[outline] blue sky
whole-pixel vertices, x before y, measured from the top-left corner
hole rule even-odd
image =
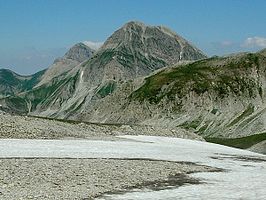
[[[8,68],[23,74],[28,74],[36,72],[49,66],[57,56],[62,56],[69,47],[78,42],[83,41],[103,41],[126,22],[133,20],[141,21],[147,24],[156,25],[163,25],[167,26],[191,42],[210,56],[215,55],[222,55],[240,51],[255,51],[266,47],[266,1],[262,0],[145,0],[0,0],[0,68]]]

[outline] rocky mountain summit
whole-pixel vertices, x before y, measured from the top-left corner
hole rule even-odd
[[[52,65],[50,66],[42,77],[41,80],[37,86],[37,87],[41,85],[46,84],[51,80],[71,70],[76,66],[88,59],[96,52],[86,45],[82,43],[78,43],[71,47],[68,52],[66,52],[64,56],[61,58],[56,59]]]
[[[63,59],[71,59],[80,62],[80,63],[86,60],[92,56],[95,51],[86,45],[82,43],[78,43],[69,49],[69,51],[64,55]]]
[[[120,78],[131,79],[140,76],[148,75],[153,71],[160,68],[174,64],[180,61],[189,60],[196,60],[206,58],[206,56],[202,52],[180,36],[179,36],[168,28],[161,26],[148,26],[140,22],[129,22],[111,35],[103,45],[98,53],[100,59],[104,58],[105,62],[111,67],[123,72],[125,77]]]
[[[58,59],[46,72],[42,77],[42,79],[34,89],[28,92],[4,100],[2,104],[12,108],[15,107],[16,111],[23,112],[29,112],[35,115],[39,115],[63,118],[66,118],[84,110],[93,109],[94,104],[100,100],[111,94],[125,82],[137,78],[141,78],[157,70],[171,65],[175,63],[207,58],[204,54],[184,39],[168,29],[161,26],[147,26],[138,22],[129,22],[110,36],[100,49],[93,54],[90,48],[83,44],[79,44],[70,49],[62,59]],[[19,101],[20,107],[16,106]]]
[[[180,61],[201,59],[206,57],[201,51],[194,47],[188,42],[176,34],[164,27],[150,26],[145,25],[139,22],[129,22],[112,34],[103,45],[88,62],[84,64],[82,71],[83,75],[83,81],[92,86],[94,86],[108,82],[113,82],[117,83],[123,81],[145,76],[156,70]]]

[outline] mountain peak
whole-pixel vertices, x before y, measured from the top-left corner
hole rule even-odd
[[[94,50],[82,43],[77,43],[69,49],[69,51],[65,53],[65,55],[61,58],[56,59],[54,62],[48,69],[43,76],[41,80],[36,87],[37,87],[44,84],[49,83],[49,81],[58,76],[61,75],[66,72],[69,71],[79,64],[87,60],[94,54]]]
[[[82,62],[86,60],[91,57],[94,52],[95,51],[88,46],[82,43],[78,43],[76,44],[70,48],[68,52],[64,55],[64,58],[75,60],[79,62]]]
[[[160,60],[169,60],[167,63],[172,64],[176,63],[182,60],[195,60],[202,59],[207,57],[204,53],[195,47],[183,38],[168,28],[163,26],[155,26],[145,25],[144,23],[136,21],[130,21],[123,26],[112,34],[103,45],[101,49],[117,49],[118,52],[122,49],[120,48],[129,50],[132,55],[136,54],[140,55],[141,54],[148,59],[152,58],[157,58]],[[149,55],[149,58],[146,56]]]
[[[84,67],[83,78],[84,82],[88,82],[89,85],[96,85],[110,80],[121,81],[132,79],[148,75],[154,71],[177,63],[181,61],[197,60],[206,58],[206,56],[198,49],[184,39],[168,29],[161,26],[150,26],[138,21],[130,21],[116,31],[107,39],[103,45],[86,64]]]
[[[174,31],[167,27],[162,25],[155,26],[151,25],[144,24],[143,22],[137,21],[131,21],[127,23],[121,28],[126,29],[130,29],[134,28],[139,27],[143,29],[149,28],[152,29],[157,29],[161,31],[170,36],[174,37],[179,36],[177,37],[184,39],[176,33]]]
[[[124,24],[123,28],[129,28],[134,26],[138,26],[143,27],[148,26],[146,25],[142,22],[138,21],[131,21],[127,22],[126,24]]]

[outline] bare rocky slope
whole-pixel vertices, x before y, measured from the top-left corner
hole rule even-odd
[[[225,136],[225,131],[227,137],[231,137],[239,135],[248,135],[265,131],[265,116],[266,62],[266,57],[260,52],[252,54],[250,53],[239,54],[227,57],[215,57],[172,68],[168,68],[156,74],[146,78],[143,85],[139,88],[131,92],[123,106],[118,112],[119,113],[117,119],[113,116],[115,122],[122,114],[126,124],[133,119],[137,122],[144,121],[153,123],[153,122],[166,124],[176,126],[181,126],[195,130],[202,134],[206,135]],[[127,112],[131,110],[139,110],[144,114],[140,115],[135,112]]]
[[[0,111],[0,138],[28,139],[71,139],[69,138],[78,139],[99,139],[103,140],[105,139],[118,140],[113,136],[124,135],[145,135],[162,136],[183,138],[188,139],[203,140],[201,136],[178,127],[174,128],[165,128],[156,126],[140,125],[104,124],[88,123],[72,121],[40,118],[25,116],[12,115],[6,112]]]
[[[91,48],[87,46],[82,43],[78,43],[71,47],[67,53],[61,58],[56,59],[52,65],[46,70],[46,69],[31,75],[26,76],[20,75],[10,70],[6,69],[0,69],[0,98],[4,98],[4,97],[17,95],[17,94],[31,90],[44,84],[46,84],[54,78],[67,72],[72,69],[79,64],[86,60],[92,56],[94,52]]]

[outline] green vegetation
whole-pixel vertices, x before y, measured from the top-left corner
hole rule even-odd
[[[60,93],[56,93],[56,91],[64,91],[63,90],[64,86],[66,90],[74,90],[76,81],[78,80],[78,74],[75,75],[75,76],[60,80],[57,79],[53,79],[53,81],[51,84],[40,87],[32,90],[28,93],[26,95],[26,99],[30,100],[32,103],[32,108],[35,109],[37,105],[41,103],[45,104],[49,104],[59,95],[61,95],[61,92]]]
[[[250,77],[253,68],[259,69],[259,65],[258,67],[260,57],[256,54],[247,54],[236,59],[230,58],[232,59],[214,57],[185,65],[166,70],[147,78],[145,84],[135,92],[131,94],[130,98],[140,101],[148,100],[151,103],[158,103],[162,98],[167,97],[171,100],[178,98],[182,98],[191,91],[193,91],[199,95],[209,91],[215,92],[222,99],[230,94],[237,95],[244,95],[252,98],[257,93],[259,93],[259,84],[256,79]]]
[[[200,125],[201,121],[201,119],[196,119],[192,121],[187,121],[180,125],[180,127],[187,129],[195,129]]]
[[[211,112],[211,113],[215,115],[219,110],[220,109],[214,108],[213,108]]]
[[[60,77],[53,79],[49,84],[41,86],[42,87],[35,88],[25,93],[22,93],[16,96],[11,96],[6,98],[6,102],[10,108],[11,108],[20,112],[21,113],[27,113],[28,111],[28,106],[27,108],[28,102],[31,106],[31,110],[32,110],[36,109],[37,105],[48,105],[59,95],[61,95],[61,92],[57,94],[56,91],[63,91],[62,87],[68,87],[65,89],[69,90],[73,90],[73,92],[75,88],[75,84],[78,79],[78,74],[74,75],[76,76],[60,80]]]
[[[13,108],[11,109],[14,110],[19,113],[22,113],[26,111],[27,113],[28,109],[27,106],[27,102],[23,98],[16,96],[9,96],[11,97],[7,97],[6,102],[9,108]]]
[[[35,73],[37,74],[31,75],[33,76],[29,79],[22,82],[23,87],[22,85],[23,92],[24,91],[31,90],[34,86],[38,84],[39,82],[40,77],[44,74],[46,70],[42,70],[42,71]]]
[[[246,149],[256,144],[265,140],[266,140],[266,132],[258,134],[257,134],[245,137],[237,138],[203,138],[208,142],[209,142],[223,145],[233,147],[244,149]]]
[[[4,69],[0,69],[0,77],[1,85],[3,85],[8,88],[10,89],[3,92],[4,95],[14,95],[15,93],[22,92],[29,90],[30,90],[39,82],[39,78],[44,74],[45,70],[39,72],[31,76],[22,76],[15,73],[9,70]]]
[[[249,117],[248,117],[241,122],[238,126],[240,127],[244,127],[249,123],[253,121],[253,120],[259,116],[264,112],[265,112],[265,109],[264,109],[260,111],[255,114],[254,114]]]
[[[101,54],[99,55],[99,59],[96,60],[100,61],[100,66],[104,66],[105,65],[112,60],[113,56],[114,56],[116,55],[114,51],[112,50],[107,50],[105,51]]]
[[[18,75],[17,75],[11,71],[9,70],[4,69],[0,69],[0,76],[1,84],[6,85],[4,84],[12,86],[21,85],[21,81],[15,76],[20,76]]]
[[[101,88],[97,93],[101,98],[107,97],[106,96],[111,94],[112,93],[113,93],[116,88],[116,82],[110,82],[108,83]]]
[[[42,119],[54,121],[56,121],[72,124],[78,124],[83,123],[90,124],[90,123],[79,121],[64,119],[60,119],[47,117],[37,116],[30,115],[29,117]]]
[[[78,124],[82,123],[90,125],[108,126],[119,127],[124,125],[125,124],[115,123],[97,123],[93,122],[81,121],[74,120],[64,119],[53,118],[49,117],[37,116],[29,115],[28,117],[43,119],[47,120],[56,121],[62,122],[65,123],[74,124]]]

